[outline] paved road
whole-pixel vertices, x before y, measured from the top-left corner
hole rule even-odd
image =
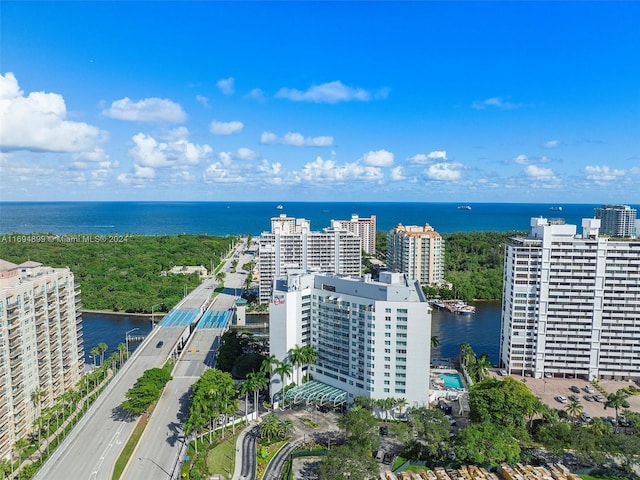
[[[242,466],[239,478],[243,480],[254,480],[256,476],[257,461],[256,460],[256,444],[260,426],[258,425],[250,429],[242,438],[242,448],[241,452],[237,452],[237,454],[242,455]]]
[[[221,328],[197,328],[176,364],[173,375],[173,379],[167,386],[153,413],[142,437],[123,475],[124,480],[179,478],[181,462],[184,451],[184,433],[182,426],[188,417],[190,388],[206,369],[214,367],[221,336],[224,332]],[[244,275],[236,273],[227,273],[225,280],[225,290],[214,298],[208,310],[223,311],[234,307],[236,297],[241,291]],[[205,287],[203,289],[209,297],[212,292]],[[240,245],[235,249],[240,253],[244,247]],[[233,256],[227,262],[226,269],[230,266]],[[195,308],[191,303],[186,308]],[[244,261],[239,259],[240,266]]]
[[[114,465],[135,426],[135,421],[120,410],[119,406],[125,398],[126,391],[132,387],[145,370],[163,365],[184,329],[179,327],[165,327],[161,325],[153,330],[82,419],[37,473],[34,480],[110,480]],[[185,371],[179,369],[176,380],[171,382],[156,409],[157,419],[155,413],[150,420],[150,433],[144,434],[140,454],[130,464],[135,467],[135,460],[146,465],[143,475],[129,478],[144,479],[170,478],[172,463],[176,461],[181,433],[180,426],[185,413],[185,396],[196,377],[197,371],[190,370],[188,362]],[[199,309],[207,304],[215,285],[215,280],[207,280],[193,291],[177,308],[188,309]],[[158,450],[151,448],[152,454],[147,454],[147,438]],[[156,454],[162,451],[177,452],[172,455]],[[164,344],[160,347],[156,347],[161,339]]]
[[[171,344],[176,342],[182,329],[157,327],[136,351],[131,358],[119,372],[82,419],[47,461],[40,469],[34,478],[38,480],[97,480],[101,479],[110,480],[112,469],[135,425],[133,419],[120,410],[119,406],[125,398],[126,391],[132,387],[145,370],[161,366],[166,359]],[[161,348],[156,348],[157,339],[163,339],[165,345]]]

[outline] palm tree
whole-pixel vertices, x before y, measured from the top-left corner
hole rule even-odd
[[[281,393],[284,398],[284,390],[286,386],[286,381],[288,377],[292,372],[292,367],[290,363],[283,361],[278,364],[274,371],[274,373],[280,377],[282,385],[281,389]],[[273,404],[273,398],[272,401]]]
[[[278,418],[275,414],[267,414],[264,418],[260,426],[260,436],[264,438],[269,442],[274,438],[275,438],[280,430],[280,422]]]
[[[38,387],[31,392],[31,401],[35,408],[35,412],[34,417],[38,417],[40,414],[40,409],[42,400],[46,397],[46,392]]]
[[[615,409],[616,417],[616,422],[618,419],[619,409],[623,407],[623,405],[628,397],[629,395],[622,389],[618,389],[615,393],[611,393],[607,395],[607,401],[604,406],[604,408],[611,407]]]
[[[247,380],[249,383],[252,391],[254,395],[253,406],[254,404],[254,412],[256,412],[256,419],[259,414],[259,410],[258,399],[259,391],[265,388],[269,385],[269,382],[265,372],[261,371],[259,372],[252,372],[247,375]]]
[[[439,337],[437,336],[432,336],[430,340],[430,344],[431,348],[435,348],[439,346],[440,344]]]
[[[120,358],[120,364],[121,366],[124,362],[126,351],[126,344],[124,343],[120,343],[117,348],[119,352]]]
[[[572,401],[566,406],[566,410],[570,417],[571,416],[574,422],[578,419],[577,418],[581,415],[583,411],[583,406],[578,402],[576,401]]]
[[[252,373],[246,375],[247,376],[244,382],[240,383],[238,386],[238,392],[240,395],[244,395],[245,399],[245,420],[248,416],[248,396],[250,392],[253,392],[253,381],[248,378]]]
[[[472,349],[470,345],[468,343],[464,343],[460,345],[460,362],[463,366],[467,366],[472,358],[474,358],[474,354]]]
[[[308,373],[308,366],[316,362],[318,356],[318,352],[312,345],[306,345],[301,348],[303,355],[302,361],[304,370],[306,366],[307,371]],[[304,382],[304,376],[302,381]]]
[[[396,400],[396,406],[397,406],[399,410],[399,414],[402,415],[404,409],[407,405],[408,403],[406,399],[404,398],[400,398]]]
[[[274,371],[275,367],[277,367],[280,362],[275,355],[271,354],[264,359],[261,365],[260,370],[268,375],[269,379]]]
[[[100,353],[101,361],[100,365],[102,366],[104,363],[104,355],[107,350],[108,350],[108,346],[106,343],[102,342],[100,342],[97,347],[98,348]]]
[[[19,464],[23,463],[22,462],[22,457],[26,451],[29,447],[30,443],[29,443],[28,439],[23,437],[23,438],[18,439],[14,444],[14,449],[17,451],[19,459]]]
[[[89,355],[93,357],[93,363],[94,369],[96,366],[96,360],[97,358],[100,354],[100,350],[98,346],[97,346],[95,347],[94,347],[90,350]]]
[[[301,367],[304,362],[304,356],[303,347],[301,347],[296,344],[293,348],[289,349],[288,353],[288,357],[292,368],[296,370],[297,380],[297,385],[301,384],[300,378],[301,372]]]
[[[488,358],[488,354],[484,353],[476,360],[475,368],[475,372],[478,380],[481,381],[485,379],[489,375],[489,370],[492,366],[492,365]]]

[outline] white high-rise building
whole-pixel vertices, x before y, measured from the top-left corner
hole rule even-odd
[[[361,251],[360,238],[354,234],[343,229],[333,228],[328,228],[320,232],[311,231],[309,221],[304,219],[296,219],[283,215],[272,219],[272,232],[263,232],[259,238],[259,249],[258,264],[260,293],[259,297],[261,303],[267,303],[270,299],[273,279],[293,270],[315,271],[325,273],[333,273],[341,275],[357,276],[361,275]]]
[[[358,214],[353,214],[350,220],[331,220],[331,226],[336,229],[341,229],[349,231],[361,238],[361,247],[364,252],[371,255],[375,254],[376,248],[376,216],[372,214],[370,218],[361,218]]]
[[[399,224],[387,234],[387,266],[390,270],[407,274],[410,279],[417,280],[424,285],[438,285],[444,283],[444,240],[428,223],[423,226],[406,226]]]
[[[596,378],[626,379],[640,376],[640,242],[616,240],[599,236],[600,219],[583,219],[583,235],[576,235],[576,225],[550,224],[546,218],[531,218],[531,234],[526,237],[514,237],[507,243],[504,266],[503,309],[500,344],[500,365],[509,372],[532,375],[537,378],[547,375],[562,377],[576,376],[589,380]]]
[[[600,234],[631,238],[635,238],[638,234],[636,231],[636,209],[626,205],[604,205],[595,209],[594,213],[595,219],[600,219],[601,223]]]
[[[52,406],[60,395],[74,387],[80,379],[84,369],[84,355],[82,339],[82,321],[79,309],[80,296],[75,287],[73,273],[67,268],[53,268],[31,261],[17,265],[0,259],[0,458],[4,458],[11,453],[15,441],[30,434],[35,418],[46,408]],[[31,400],[34,391],[39,392],[40,400],[38,406]]]
[[[356,396],[378,399],[391,397],[407,399],[407,406],[427,406],[429,398],[431,310],[418,283],[407,280],[406,276],[400,273],[382,272],[378,281],[372,281],[370,277],[350,278],[331,275],[296,272],[275,280],[273,298],[270,307],[270,353],[281,361],[287,357],[289,350],[299,346],[311,345],[319,353],[315,362],[308,370],[313,379],[346,392],[351,400]],[[282,387],[277,375],[272,378],[271,393],[276,394]],[[294,381],[298,378],[298,371],[291,376]]]

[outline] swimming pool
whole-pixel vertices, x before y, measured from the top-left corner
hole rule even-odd
[[[440,373],[439,375],[440,379],[444,382],[446,388],[461,389],[465,387],[460,376],[458,373]]]

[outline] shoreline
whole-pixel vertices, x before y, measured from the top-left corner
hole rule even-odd
[[[168,312],[154,312],[153,314],[149,313],[144,313],[136,312],[138,313],[120,312],[116,312],[108,310],[101,310],[81,309],[80,311],[82,314],[87,313],[107,315],[120,316],[126,316],[149,317],[153,317],[162,315],[162,317],[166,316]]]

